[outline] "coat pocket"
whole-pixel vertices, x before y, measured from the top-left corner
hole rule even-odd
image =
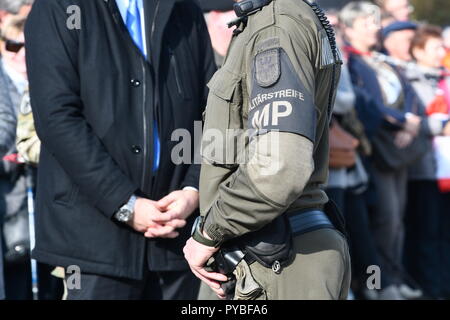
[[[229,168],[236,167],[239,163],[240,157],[245,146],[245,139],[242,120],[242,98],[241,77],[225,69],[221,69],[216,73],[208,84],[210,91],[204,119],[205,120],[201,150],[202,158],[206,163],[218,166]]]

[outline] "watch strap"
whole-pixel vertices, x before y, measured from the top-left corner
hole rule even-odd
[[[211,247],[217,247],[218,245],[219,244],[215,241],[204,237],[197,229],[192,236],[193,239],[198,242],[206,246]]]
[[[219,243],[218,242],[211,239],[209,239],[203,236],[202,231],[203,233],[204,218],[200,216],[196,219],[195,225],[195,229],[193,233],[192,234],[192,238],[196,241],[206,246],[211,247],[218,247]]]

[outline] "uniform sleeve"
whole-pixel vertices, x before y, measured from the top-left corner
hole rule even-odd
[[[91,204],[99,209],[103,214],[109,218],[126,202],[137,188],[133,184],[117,165],[87,122],[82,112],[82,102],[80,96],[80,81],[78,73],[78,37],[77,30],[69,30],[66,26],[67,15],[66,11],[67,5],[66,1],[54,0],[37,0],[34,4],[26,25],[25,32],[27,56],[27,66],[29,78],[31,103],[37,132],[44,146],[56,159],[74,183],[79,187],[81,192],[90,200]]]
[[[209,236],[218,241],[225,241],[262,228],[287,210],[292,203],[300,197],[314,169],[313,154],[316,124],[319,115],[315,105],[313,92],[315,92],[315,55],[314,46],[305,39],[298,37],[294,40],[281,30],[271,29],[259,36],[254,48],[246,71],[250,79],[250,102],[248,118],[248,127],[251,131],[250,141],[246,150],[249,156],[249,161],[239,166],[232,180],[219,186],[219,197],[206,215],[205,229]]]

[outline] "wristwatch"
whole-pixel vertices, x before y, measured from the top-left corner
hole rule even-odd
[[[209,239],[203,236],[204,217],[200,216],[198,216],[195,221],[192,228],[191,235],[194,240],[206,246],[211,247],[218,247],[220,243],[220,242]]]
[[[127,223],[132,220],[132,219],[134,215],[134,209],[137,198],[134,194],[126,204],[121,207],[114,215],[115,219],[119,221],[120,222]]]

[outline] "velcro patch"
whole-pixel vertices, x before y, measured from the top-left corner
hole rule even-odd
[[[281,74],[280,61],[280,53],[279,48],[274,48],[262,52],[256,55],[255,60],[255,72],[256,78],[258,85],[265,88],[270,86],[276,83],[279,79]]]

